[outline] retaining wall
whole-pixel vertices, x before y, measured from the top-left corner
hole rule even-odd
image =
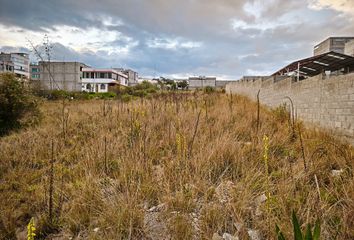
[[[290,101],[285,98],[289,97],[292,99],[297,116],[303,120],[327,129],[338,135],[347,139],[350,143],[354,144],[354,73],[345,75],[327,77],[320,75],[297,82],[290,78],[277,81],[273,78],[253,80],[249,81],[239,81],[232,83],[226,85],[226,93],[236,93],[244,95],[256,100],[258,90],[260,90],[260,102],[271,107],[276,107],[286,102],[288,105]]]

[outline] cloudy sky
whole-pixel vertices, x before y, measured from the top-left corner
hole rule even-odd
[[[99,0],[0,0],[0,51],[29,51],[30,47],[28,40],[39,46],[46,33],[53,45],[53,57],[57,60],[80,61],[95,67],[125,67],[137,70],[141,76],[157,76],[182,77],[192,75],[212,75],[227,79],[237,79],[243,75],[256,75],[271,74],[292,60],[310,56],[313,50],[313,45],[330,36],[354,36],[354,0]]]

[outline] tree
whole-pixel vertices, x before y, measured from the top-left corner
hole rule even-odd
[[[184,81],[178,82],[178,87],[179,87],[184,90],[188,88],[188,82],[186,80],[182,80]]]
[[[25,82],[17,78],[14,74],[10,73],[4,73],[0,75],[0,136],[8,134],[11,130],[18,129],[22,127],[34,124],[39,122],[40,117],[40,113],[38,107],[38,102],[37,98],[33,95],[30,89]]]

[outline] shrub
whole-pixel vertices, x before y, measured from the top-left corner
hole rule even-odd
[[[95,96],[100,99],[106,99],[115,98],[116,96],[116,94],[112,92],[105,92],[103,93],[96,93]]]
[[[290,114],[287,108],[286,104],[281,104],[283,105],[280,105],[276,108],[273,110],[272,111],[274,116],[276,120],[282,122],[286,122],[289,118]]]
[[[40,118],[40,113],[38,107],[38,100],[35,98],[30,89],[26,84],[26,83],[16,78],[14,74],[9,73],[0,74],[0,136],[6,135],[12,130],[31,125],[39,122]]]
[[[61,99],[68,98],[70,97],[70,93],[66,91],[62,90],[55,90],[51,91],[49,96],[51,96],[48,98],[55,100]]]
[[[216,90],[214,88],[210,86],[207,86],[203,89],[204,93],[212,93]]]
[[[124,102],[128,102],[132,100],[133,98],[131,95],[127,94],[123,94],[121,97],[122,101]]]

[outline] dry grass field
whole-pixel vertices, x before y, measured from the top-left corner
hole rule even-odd
[[[40,125],[0,138],[0,239],[13,239],[25,236],[28,222],[34,217],[37,239],[219,239],[227,233],[240,239],[276,239],[275,225],[277,224],[287,237],[292,238],[291,212],[295,211],[303,227],[308,223],[314,224],[317,218],[321,221],[321,239],[354,239],[354,205],[353,148],[335,139],[326,133],[309,129],[299,121],[292,123],[288,113],[281,108],[273,111],[261,106],[258,122],[257,113],[257,104],[243,97],[214,93],[196,93],[157,95],[151,99],[136,100],[126,103],[115,100],[61,101],[43,102],[41,109],[44,117]],[[264,136],[269,138],[268,144]]]

